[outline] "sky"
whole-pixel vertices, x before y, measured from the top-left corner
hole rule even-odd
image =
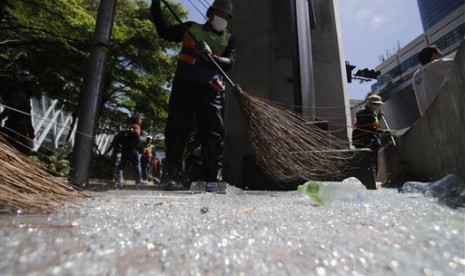
[[[399,47],[405,46],[415,38],[423,33],[417,2],[417,0],[339,0],[340,17],[343,37],[343,48],[345,60],[356,66],[353,73],[360,69],[366,68],[373,69],[380,63],[379,58],[382,55],[386,56],[388,51],[392,53]],[[214,0],[178,0],[189,12],[191,21],[204,22],[204,16],[207,5]],[[353,80],[348,86],[350,99],[364,99],[375,81],[366,82],[361,84],[358,80]]]

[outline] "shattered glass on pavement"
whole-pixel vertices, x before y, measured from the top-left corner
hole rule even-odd
[[[97,198],[80,202],[78,206],[68,205],[49,215],[35,216],[0,216],[0,275],[237,275],[465,275],[465,213],[463,208],[453,209],[437,203],[435,199],[416,194],[402,194],[393,189],[369,190],[362,203],[344,203],[323,207],[312,206],[308,198],[299,196],[296,191],[284,192],[247,192],[228,186],[226,194],[191,194],[187,192],[171,192],[130,190],[95,193]]]

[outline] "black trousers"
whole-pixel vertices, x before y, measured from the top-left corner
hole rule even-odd
[[[187,141],[191,136],[195,127],[202,149],[203,176],[205,181],[215,181],[217,177],[219,166],[219,158],[221,154],[221,144],[224,136],[223,107],[224,101],[223,94],[215,91],[211,88],[209,84],[198,84],[178,79],[174,79],[173,85],[169,102],[168,119],[165,131],[165,140],[167,164],[170,178],[176,181],[182,172],[182,161],[183,155]]]
[[[356,148],[367,148],[371,149],[371,154],[370,167],[368,168],[371,172],[373,176],[374,182],[376,182],[378,171],[378,160],[379,150],[381,143],[380,137],[376,135],[369,135],[371,136],[366,136],[364,140],[362,139],[354,140],[354,144]]]

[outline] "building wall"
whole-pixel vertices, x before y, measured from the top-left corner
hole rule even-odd
[[[351,133],[347,126],[351,125],[350,106],[348,95],[348,87],[343,49],[341,27],[339,15],[339,0],[315,0],[313,5],[316,16],[316,27],[312,32],[312,45],[314,72],[316,107],[316,118],[330,122],[330,130],[335,136],[348,141],[349,134]]]
[[[253,1],[233,1],[235,17],[231,26],[231,31],[236,38],[236,45],[238,53],[238,59],[230,75],[233,80],[242,87],[245,92],[253,97],[262,98],[293,105],[294,101],[293,64],[292,60],[293,50],[291,33],[292,23],[290,19],[290,7],[288,1],[268,0],[257,0]],[[243,182],[244,174],[244,160],[253,154],[241,109],[235,96],[230,93],[226,95],[225,130],[223,174],[227,182],[237,184]],[[250,174],[260,174],[253,171],[259,168],[254,168]]]

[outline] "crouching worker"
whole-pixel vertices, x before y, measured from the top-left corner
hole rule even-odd
[[[364,108],[357,112],[352,135],[353,145],[357,148],[367,148],[371,149],[370,169],[373,175],[374,180],[376,180],[378,171],[378,152],[381,145],[381,135],[391,135],[391,131],[380,129],[380,122],[382,114],[380,111],[380,107],[384,104],[380,96],[376,95],[372,95],[368,97],[365,108]]]

